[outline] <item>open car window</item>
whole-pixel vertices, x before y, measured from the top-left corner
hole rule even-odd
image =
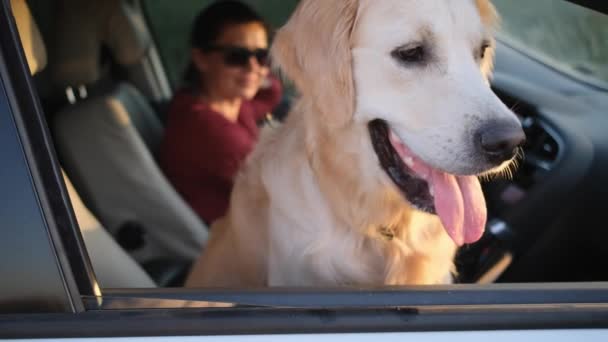
[[[48,248],[53,262],[46,270],[61,274],[48,287],[65,286],[66,302],[58,304],[60,311],[82,312],[78,321],[56,316],[42,323],[40,334],[103,336],[108,326],[94,323],[98,320],[115,324],[114,333],[135,336],[145,327],[150,335],[176,334],[180,335],[290,332],[352,332],[503,329],[528,329],[546,327],[589,328],[605,325],[608,306],[608,261],[603,243],[605,237],[600,225],[607,212],[601,196],[608,182],[604,175],[608,162],[608,141],[604,138],[606,94],[597,84],[605,79],[605,15],[568,4],[554,10],[564,17],[571,15],[578,19],[554,21],[535,30],[522,29],[552,11],[532,14],[523,7],[511,6],[509,1],[495,1],[503,17],[503,30],[498,42],[496,72],[492,87],[501,99],[518,114],[528,136],[524,160],[511,178],[500,178],[483,183],[489,214],[486,234],[479,243],[461,248],[457,256],[457,284],[443,286],[300,288],[183,289],[184,263],[143,265],[143,283],[152,282],[148,288],[113,286],[100,286],[95,275],[95,260],[82,236],[82,220],[79,227],[61,177],[62,156],[54,154],[52,121],[57,107],[53,92],[45,88],[48,74],[29,76],[26,69],[2,69],[3,82],[9,73],[31,92],[19,93],[12,89],[13,97],[25,96],[31,107],[14,113],[23,123],[15,133],[40,139],[24,140],[29,163],[11,161],[12,166],[21,163],[31,171],[10,168],[11,172],[31,173],[48,232],[41,254]],[[210,1],[167,1],[145,0],[138,3],[145,15],[147,28],[154,38],[152,47],[160,51],[163,67],[174,88],[178,86],[189,55],[187,39],[192,18]],[[276,27],[284,23],[298,1],[249,1]],[[553,27],[575,32],[581,23],[597,22],[588,40],[572,39],[582,47],[569,49]],[[43,22],[50,21],[45,5],[31,0],[35,18]],[[13,22],[5,22],[3,52],[10,40],[18,41]],[[131,80],[132,74],[118,67],[112,77]],[[38,322],[27,319],[10,327],[12,332]],[[0,210],[1,217],[13,217],[9,206],[3,206]],[[0,89],[0,114],[8,104]],[[24,53],[15,53],[12,58],[23,63]],[[58,332],[54,326],[72,329],[73,333]],[[43,29],[42,35],[51,41],[52,33]],[[137,244],[138,240],[126,239],[127,243]],[[84,192],[83,203],[91,195]],[[100,89],[90,87],[91,95]],[[16,221],[9,225],[15,227],[21,224]],[[543,58],[530,58],[539,53]]]

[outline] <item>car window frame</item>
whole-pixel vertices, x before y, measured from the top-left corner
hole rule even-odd
[[[224,334],[375,332],[387,332],[562,328],[601,328],[608,324],[608,283],[497,285],[482,288],[474,285],[462,285],[446,287],[407,287],[379,289],[260,289],[247,291],[180,289],[99,289],[61,174],[44,115],[34,87],[11,13],[9,0],[1,0],[0,15],[0,48],[5,66],[0,71],[1,80],[12,94],[9,98],[18,133],[22,143],[42,212],[46,220],[48,231],[65,287],[65,295],[72,303],[71,309],[58,314],[0,315],[0,337],[17,338],[55,337],[174,336]],[[208,307],[205,302],[229,302],[242,304],[234,308]]]

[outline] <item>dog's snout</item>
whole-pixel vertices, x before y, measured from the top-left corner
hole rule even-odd
[[[481,149],[488,159],[492,162],[498,163],[506,161],[514,157],[517,151],[517,148],[525,143],[525,134],[519,125],[505,124],[492,124],[481,129],[478,134],[478,139]]]

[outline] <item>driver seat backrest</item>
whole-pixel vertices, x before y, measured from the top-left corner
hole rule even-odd
[[[64,175],[64,179],[76,218],[99,285],[103,288],[145,288],[156,287],[155,283],[146,273],[110,236],[83,204],[68,178]],[[25,0],[11,0],[11,5],[23,47],[32,75],[44,69],[47,60],[46,49],[39,31]]]
[[[134,10],[130,2],[118,0],[81,1],[77,0],[57,0],[55,44],[51,54],[51,79],[59,89],[66,89],[73,102],[54,115],[52,126],[57,149],[66,171],[87,205],[100,219],[106,228],[138,262],[147,263],[162,259],[192,261],[199,255],[207,239],[208,232],[205,225],[177,193],[158,167],[154,156],[162,138],[163,130],[160,120],[146,100],[136,88],[125,82],[101,81],[100,53],[102,45],[107,47],[116,63],[126,67],[141,61],[151,42],[141,15]],[[74,92],[79,94],[80,99],[75,99]]]

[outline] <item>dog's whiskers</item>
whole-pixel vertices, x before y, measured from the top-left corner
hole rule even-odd
[[[511,111],[516,113],[518,108],[518,107],[521,103],[522,102],[518,101],[516,102],[509,108]]]
[[[497,179],[503,179],[512,180],[514,177],[524,158],[524,149],[518,146],[515,156],[510,160],[504,163],[500,166],[494,169],[484,173],[478,175],[479,179],[485,182],[490,182]]]

